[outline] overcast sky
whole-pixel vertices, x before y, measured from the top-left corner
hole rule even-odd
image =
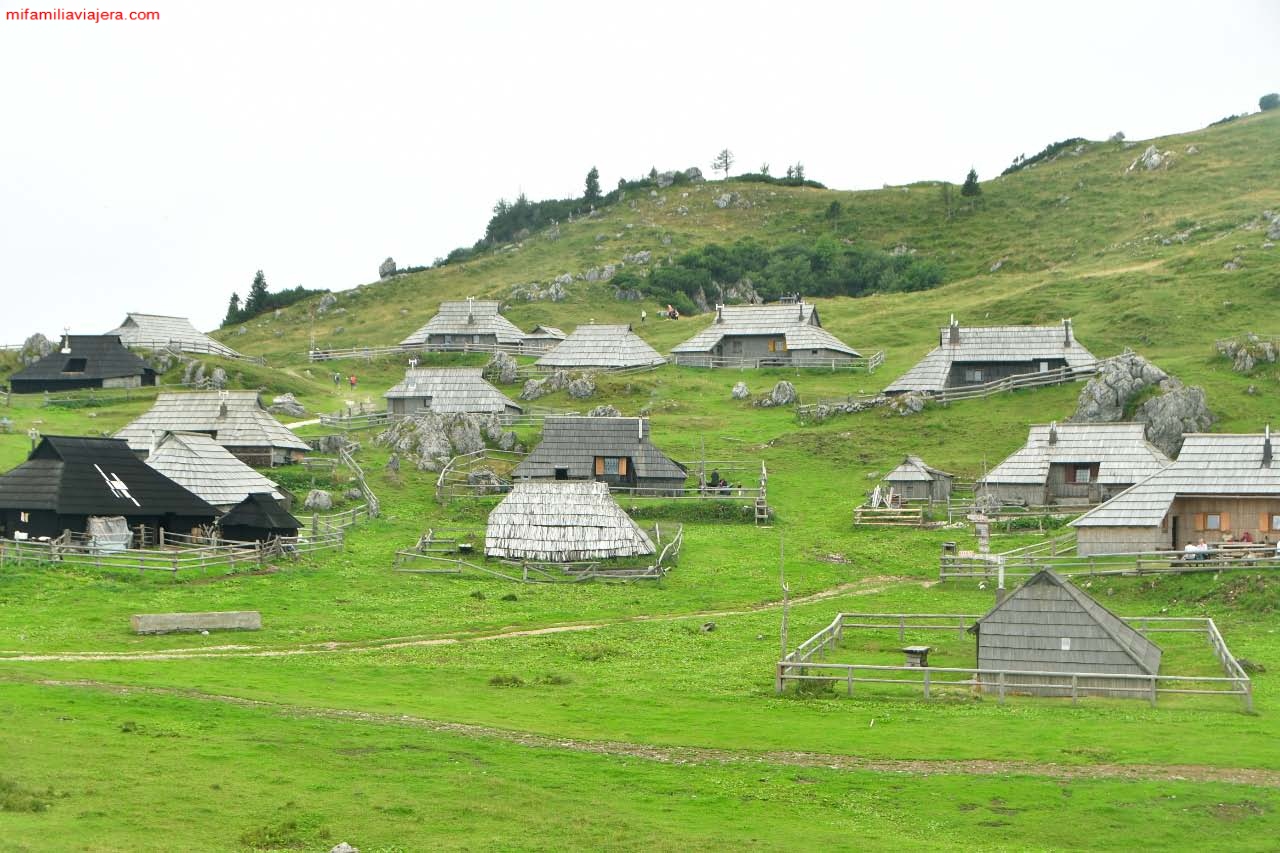
[[[740,170],[803,161],[809,177],[846,190],[941,177],[959,182],[971,165],[991,178],[1014,157],[1066,137],[1104,138],[1120,129],[1132,140],[1197,128],[1228,114],[1255,110],[1259,95],[1280,89],[1280,2],[934,3],[887,2],[397,3],[103,1],[103,6],[60,0],[63,9],[159,10],[154,22],[0,21],[0,343],[17,343],[33,331],[103,333],[133,311],[187,315],[202,329],[216,328],[232,290],[244,295],[258,268],[272,286],[344,289],[371,280],[388,254],[402,266],[426,263],[480,237],[497,198],[577,196],[590,165],[598,166],[604,188],[656,168],[708,167],[717,150],[732,148]],[[0,10],[22,10],[23,4],[0,0]]]

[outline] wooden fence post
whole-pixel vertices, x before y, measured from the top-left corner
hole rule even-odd
[[[1071,694],[1072,704],[1074,705],[1078,703],[1078,677],[1076,674],[1072,674],[1071,679]]]
[[[1150,676],[1150,704],[1152,707],[1156,707],[1157,697],[1157,680],[1155,676]]]
[[[780,662],[776,665],[775,676],[775,692],[780,695],[784,689],[784,674],[783,670],[784,664]]]
[[[930,699],[931,677],[930,671],[927,667],[924,671],[923,692],[924,697],[926,700]]]
[[[1002,669],[998,674],[998,698],[999,704],[1004,704],[1005,698],[1005,674]]]

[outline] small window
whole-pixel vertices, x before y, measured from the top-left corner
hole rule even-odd
[[[554,471],[554,480],[568,480],[568,468],[556,468]]]
[[[84,373],[88,361],[84,358],[72,358],[67,360],[62,372],[65,373]]]
[[[983,371],[980,369],[966,369],[964,372],[965,381],[971,383],[979,383],[983,381]]]
[[[1061,651],[1071,651],[1071,637],[1061,637],[1060,640],[1060,647]]]
[[[616,476],[620,474],[619,467],[619,459],[615,457],[606,457],[604,460],[604,474],[609,475]]]
[[[1043,373],[1049,371],[1049,363],[1046,361],[1041,361],[1039,364],[1039,372]]]
[[[1091,480],[1091,468],[1087,465],[1075,466],[1074,470],[1075,482],[1079,484],[1088,484]]]
[[[1205,530],[1214,530],[1214,531],[1222,529],[1222,516],[1219,514],[1206,514],[1205,519]]]
[[[19,514],[19,519],[21,523],[29,523],[30,519],[29,516],[29,512],[25,511],[21,511]]]
[[[776,351],[776,341],[772,340],[768,340],[768,351],[772,353]]]
[[[1269,530],[1274,531],[1280,530],[1280,514],[1273,514],[1270,519]]]

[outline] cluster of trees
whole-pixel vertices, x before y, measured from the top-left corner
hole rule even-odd
[[[222,327],[244,322],[263,313],[288,306],[323,291],[306,289],[300,286],[273,293],[269,292],[263,271],[257,270],[247,296],[242,302],[238,293],[233,292],[230,298],[227,313],[222,322]]]
[[[662,304],[670,304],[682,313],[696,314],[699,294],[709,303],[716,301],[716,288],[748,283],[768,302],[792,292],[812,296],[865,296],[873,293],[917,291],[936,287],[944,281],[946,271],[938,261],[906,255],[895,255],[868,247],[852,246],[825,235],[814,242],[767,247],[747,238],[730,245],[711,244],[678,257],[673,264],[653,267],[647,276],[629,267],[622,270],[612,280],[618,288],[633,289]]]
[[[1042,161],[1049,159],[1065,150],[1087,142],[1084,138],[1076,137],[1052,143],[1048,145],[1038,153],[1029,158],[1025,154],[1021,154],[1014,158],[1013,163],[1000,174],[1007,175]],[[1123,133],[1118,133],[1111,138],[1116,141],[1123,141]]]

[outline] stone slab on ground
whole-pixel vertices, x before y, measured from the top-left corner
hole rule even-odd
[[[219,630],[260,630],[262,626],[260,611],[223,611],[218,612],[165,613],[153,614],[136,614],[131,616],[131,627],[136,634],[157,634],[177,632],[195,632]]]

